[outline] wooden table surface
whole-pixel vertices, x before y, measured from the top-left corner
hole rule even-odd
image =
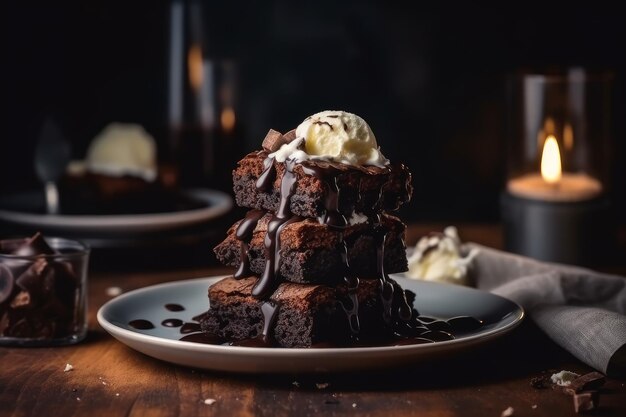
[[[480,349],[430,363],[382,372],[332,375],[238,375],[196,370],[173,365],[143,355],[116,341],[96,323],[97,308],[111,298],[105,294],[108,287],[119,286],[126,291],[157,283],[225,273],[230,270],[221,266],[161,271],[121,272],[91,271],[89,294],[89,333],[86,341],[74,346],[47,348],[16,348],[0,347],[0,416],[196,416],[271,416],[356,415],[379,416],[500,416],[505,409],[512,406],[515,416],[562,416],[575,415],[571,398],[554,389],[536,389],[530,386],[531,378],[565,369],[581,373],[591,371],[588,367],[554,344],[529,319],[511,334]],[[601,409],[594,415],[611,416],[626,415],[626,381],[608,379],[601,396]],[[497,247],[501,245],[499,228],[493,226],[467,225],[459,228],[463,238]],[[430,230],[441,230],[439,225],[410,227],[407,243],[414,243],[419,236]],[[67,362],[75,366],[71,372],[63,372]],[[206,399],[215,399],[213,404],[205,404]]]

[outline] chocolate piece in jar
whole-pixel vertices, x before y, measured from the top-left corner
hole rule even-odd
[[[0,344],[57,344],[71,343],[81,340],[86,334],[85,301],[85,285],[84,281],[87,264],[88,249],[82,244],[64,239],[54,238],[52,246],[38,233],[29,239],[1,241],[0,258]]]

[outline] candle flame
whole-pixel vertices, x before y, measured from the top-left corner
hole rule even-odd
[[[557,184],[561,179],[562,174],[561,159],[558,144],[556,139],[553,135],[549,135],[545,142],[542,154],[541,163],[541,173],[543,180],[550,184]]]

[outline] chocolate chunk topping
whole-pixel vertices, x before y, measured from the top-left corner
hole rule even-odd
[[[280,147],[288,142],[282,134],[276,130],[270,129],[266,135],[262,143],[262,148],[269,152],[274,152],[281,148]]]
[[[289,142],[293,141],[296,137],[296,129],[292,129],[283,135],[283,136],[287,142]]]

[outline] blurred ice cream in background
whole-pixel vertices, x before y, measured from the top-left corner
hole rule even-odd
[[[132,176],[141,178],[147,181],[154,181],[157,177],[157,147],[154,139],[140,124],[110,123],[93,140],[89,147],[84,161],[73,161],[69,168],[72,173],[77,174],[82,170],[97,174],[115,177]]]

